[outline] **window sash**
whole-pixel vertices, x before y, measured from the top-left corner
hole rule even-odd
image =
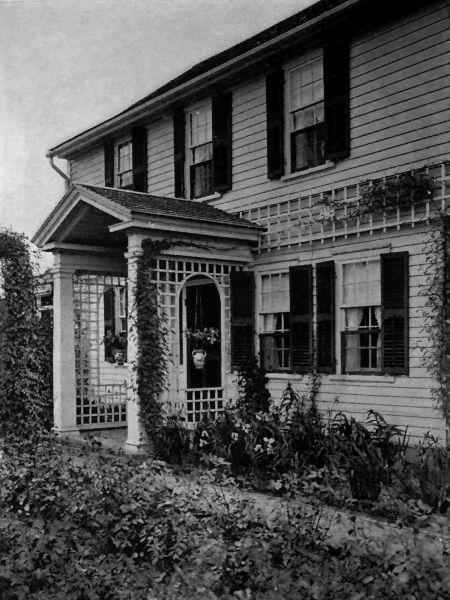
[[[289,330],[281,333],[265,333],[260,335],[260,340],[261,356],[263,367],[269,371],[286,371],[290,370],[290,357],[291,353],[290,344],[290,335]]]
[[[191,165],[190,170],[191,198],[199,198],[213,194],[213,161],[209,160],[197,164]]]
[[[130,139],[128,141],[118,144],[117,151],[117,174],[118,186],[122,188],[132,186],[133,184],[133,166],[132,143]]]

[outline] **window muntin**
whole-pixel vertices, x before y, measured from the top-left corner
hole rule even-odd
[[[127,188],[132,187],[133,183],[132,149],[132,140],[128,140],[118,144],[117,149],[117,185],[121,188]]]
[[[290,369],[290,319],[289,278],[288,272],[275,274],[263,275],[261,279],[261,328],[262,332],[260,338],[262,363],[265,368],[272,371],[285,370]]]
[[[325,163],[325,137],[324,104],[323,61],[323,57],[319,56],[293,68],[288,72],[289,84],[289,119],[290,141],[291,172],[298,171]]]
[[[370,260],[344,264],[342,274],[342,351],[343,363],[342,368],[344,373],[381,372],[381,287],[380,260]]]
[[[211,103],[197,108],[196,108],[189,113],[188,123],[189,129],[188,133],[189,145],[190,171],[190,182],[191,198],[198,198],[209,195],[213,192],[213,155],[212,132],[212,112]]]

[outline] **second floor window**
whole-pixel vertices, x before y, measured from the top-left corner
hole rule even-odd
[[[292,172],[316,166],[325,162],[325,132],[324,109],[323,61],[321,56],[289,70],[289,119],[291,168]]]
[[[189,128],[190,178],[190,198],[198,198],[209,195],[213,193],[213,153],[212,130],[212,115],[211,104],[207,104],[190,111],[188,122]]]
[[[117,187],[122,188],[128,188],[133,186],[133,167],[132,144],[132,140],[128,140],[118,144],[117,149]]]

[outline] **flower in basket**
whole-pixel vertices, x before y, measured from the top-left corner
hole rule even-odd
[[[188,340],[189,339],[195,348],[207,349],[209,347],[214,345],[220,338],[220,333],[218,329],[213,327],[209,327],[202,329],[196,330],[191,328],[185,329],[185,334]]]

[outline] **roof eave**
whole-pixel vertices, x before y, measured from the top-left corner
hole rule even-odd
[[[290,39],[300,33],[304,33],[339,15],[355,5],[359,4],[363,0],[348,0],[342,4],[326,11],[320,15],[287,31],[248,51],[243,53],[204,73],[138,106],[134,106],[66,141],[49,150],[45,156],[50,157],[69,158],[94,142],[111,135],[145,117],[156,116],[174,102],[181,102],[194,91],[198,93],[201,89],[207,87],[223,78],[228,77],[243,67],[248,67],[252,63],[272,53],[276,47],[288,43]]]

